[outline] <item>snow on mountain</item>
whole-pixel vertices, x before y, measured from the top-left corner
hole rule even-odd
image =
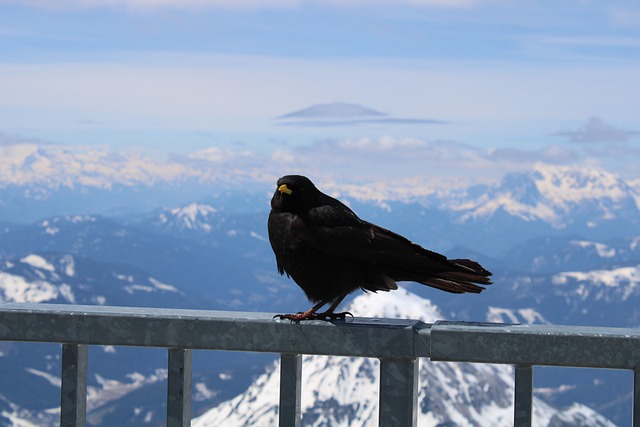
[[[48,260],[38,254],[29,254],[18,261],[25,266],[30,267],[31,278],[17,272],[22,270],[14,262],[6,261],[0,267],[0,302],[6,302],[39,303],[56,301],[68,303],[76,303],[76,298],[71,286],[60,279],[55,266]],[[72,256],[63,256],[58,261],[58,265],[65,276],[72,276],[74,261]]]
[[[30,254],[20,260],[22,262],[36,268],[53,272],[55,269],[53,265],[52,265],[46,260],[42,257],[34,254]]]
[[[86,260],[79,260],[68,254],[58,255],[46,255],[31,253],[17,260],[6,260],[0,263],[0,302],[43,303],[77,303],[102,305],[107,304],[123,304],[129,300],[131,295],[148,294],[156,294],[157,302],[175,300],[170,295],[182,295],[177,288],[136,270],[120,273],[114,272],[114,265],[102,265]],[[77,275],[78,263],[83,271],[82,275]],[[118,266],[122,269],[131,269],[131,267]]]
[[[536,309],[532,308],[512,309],[488,306],[487,321],[495,323],[518,323],[531,324],[540,323],[544,324],[549,323]]]
[[[0,259],[0,302],[82,304],[165,307],[186,304],[187,297],[175,287],[161,281],[130,265],[102,263],[68,254],[30,253],[19,257]],[[130,417],[132,425],[141,425],[146,418],[153,424],[164,415],[156,401],[145,399],[145,395],[166,387],[166,354],[156,349],[138,349],[105,346],[92,348],[91,365],[87,390],[88,425],[126,425],[120,420]],[[59,346],[46,344],[18,343],[0,343],[0,369],[5,380],[0,388],[0,425],[23,426],[55,426],[59,419],[60,365]],[[113,422],[119,409],[123,412],[122,419]],[[135,414],[137,408],[144,409],[144,413]],[[16,389],[15,384],[25,385]]]
[[[575,289],[575,296],[583,300],[590,298],[601,299],[608,299],[618,301],[625,301],[633,296],[637,297],[640,291],[640,266],[632,266],[606,270],[598,270],[582,272],[566,272],[555,275],[552,279],[553,284],[560,287],[570,287]]]
[[[127,373],[124,380],[108,379],[98,373],[92,373],[94,384],[87,385],[87,397],[86,406],[90,425],[105,415],[100,415],[100,409],[111,403],[147,386],[165,382],[167,378],[167,370],[160,368],[146,376],[138,372]],[[12,402],[11,406],[14,410],[13,414],[1,413],[12,421],[13,426],[28,426],[39,427],[53,425],[59,420],[59,407],[49,409],[42,411],[27,410]],[[27,372],[45,380],[57,389],[61,388],[61,381],[60,377],[32,368],[26,368]],[[156,413],[149,421],[158,417]]]
[[[173,155],[167,158],[159,158],[148,155],[139,150],[115,151],[107,147],[69,146],[25,142],[14,144],[0,144],[0,189],[12,186],[24,187],[23,195],[29,198],[46,198],[55,190],[63,188],[88,188],[108,190],[121,186],[130,187],[148,187],[160,183],[178,183],[191,180],[205,187],[215,181],[231,184],[248,181],[261,182],[272,182],[275,176],[265,171],[265,166],[257,161],[265,157],[245,150],[222,149],[215,146],[183,155]]]
[[[631,235],[627,235],[603,240],[594,240],[578,239],[572,236],[548,236],[527,240],[512,246],[506,250],[500,258],[504,265],[514,271],[532,272],[537,274],[546,273],[550,274],[568,271],[583,271],[609,269],[624,266],[632,266],[640,263],[640,237]]]
[[[32,281],[28,281],[23,277],[0,272],[0,302],[42,303],[43,302],[48,302],[62,298],[65,302],[70,303],[75,299],[68,285],[64,284],[57,286],[46,281],[38,280]]]
[[[64,213],[64,207],[74,206],[82,210],[92,205],[96,209],[120,209],[125,202],[139,206],[152,203],[156,206],[188,202],[187,193],[202,197],[213,194],[209,187],[214,181],[217,185],[214,194],[221,194],[225,189],[264,190],[282,170],[273,168],[270,157],[243,150],[230,151],[214,147],[165,159],[154,158],[138,151],[118,152],[103,148],[69,147],[41,144],[23,143],[0,146],[0,204],[4,209],[0,214],[13,221],[24,218],[24,211],[34,216],[55,204],[55,213]],[[426,207],[450,214],[457,223],[493,219],[505,215],[525,221],[549,224],[559,230],[575,224],[596,228],[604,222],[622,220],[638,223],[640,215],[640,195],[636,182],[627,183],[617,176],[601,169],[539,164],[529,171],[508,174],[500,182],[469,187],[422,175],[375,180],[364,182],[342,176],[317,181],[321,189],[345,199],[368,203],[390,210],[393,202],[418,202]],[[165,212],[168,221],[172,215],[183,228],[201,224],[207,232],[207,220],[214,212],[202,211],[203,205],[182,206],[180,212]],[[265,200],[252,198],[252,208],[265,206]],[[24,198],[25,207],[10,202],[16,197]],[[91,200],[91,204],[77,202],[82,199]],[[301,171],[313,175],[316,170]],[[55,233],[55,227],[50,227],[48,232]],[[44,201],[52,199],[46,207]]]
[[[39,427],[53,425],[59,421],[59,415],[45,412],[40,412],[34,413],[34,411],[23,407],[9,400],[4,396],[0,395],[0,422],[4,425],[15,427]]]
[[[207,204],[193,203],[184,206],[173,208],[164,208],[155,221],[155,225],[162,226],[166,229],[174,229],[177,231],[187,230],[206,233],[210,233],[214,229],[217,218],[218,210],[212,206]]]
[[[601,258],[613,258],[616,254],[616,249],[610,247],[603,243],[595,242],[574,240],[570,243],[577,246],[584,248],[593,248]]]
[[[513,421],[513,371],[511,366],[480,364],[432,362],[421,359],[418,426],[511,426]],[[315,426],[376,426],[379,373],[379,362],[374,359],[316,356],[304,356],[302,374],[302,425]],[[277,424],[279,385],[278,363],[268,368],[245,392],[205,413],[193,421],[193,427],[219,426],[268,426]],[[429,322],[442,318],[438,308],[428,300],[420,298],[402,289],[384,294],[366,294],[356,297],[347,309],[359,316],[394,317],[414,318]],[[614,426],[611,422],[589,408],[577,403],[566,409],[558,409],[536,397],[534,405],[534,425]]]
[[[44,195],[48,190],[63,187],[83,186],[101,188],[110,188],[117,184],[130,185],[142,184],[147,186],[155,182],[194,176],[193,172],[184,165],[160,161],[144,156],[137,152],[119,153],[102,149],[84,148],[70,148],[54,145],[23,144],[0,145],[0,182],[2,186],[38,184],[30,196]]]
[[[126,374],[127,382],[104,378],[98,374],[95,375],[98,386],[87,386],[87,411],[92,411],[135,391],[147,385],[167,380],[168,373],[166,369],[157,369],[154,373],[146,377],[142,374],[137,372]]]
[[[563,166],[553,167],[539,165],[535,168],[536,178],[536,185],[541,194],[555,205],[566,211],[573,204],[578,204],[586,200],[601,199],[609,199],[615,203],[631,197],[636,203],[636,207],[640,205],[640,200],[631,187],[616,175],[597,168],[579,168]]]
[[[575,215],[588,214],[594,217],[594,221],[589,226],[596,226],[598,221],[611,220],[623,216],[637,215],[640,210],[640,194],[630,185],[614,174],[595,168],[557,166],[538,164],[531,172],[507,174],[501,182],[482,191],[476,189],[474,195],[466,194],[458,195],[448,204],[449,208],[459,213],[462,220],[485,218],[502,211],[526,221],[542,221],[550,223],[556,228],[563,228],[572,223]]]

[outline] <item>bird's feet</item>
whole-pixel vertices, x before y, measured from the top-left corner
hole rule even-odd
[[[308,312],[301,312],[294,314],[282,314],[274,316],[274,319],[277,318],[282,320],[287,319],[292,321],[297,322],[304,320],[322,320],[326,321],[341,320],[345,320],[347,315],[354,317],[352,313],[348,312],[335,313],[331,312],[321,312],[321,313],[306,311]]]
[[[348,312],[342,312],[338,313],[330,312],[325,312],[321,313],[316,313],[315,315],[318,320],[345,320],[347,315],[351,317],[352,318],[354,317],[352,313]]]

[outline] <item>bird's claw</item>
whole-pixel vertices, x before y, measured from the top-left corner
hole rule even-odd
[[[329,313],[325,312],[321,313],[313,313],[299,312],[295,314],[284,314],[274,315],[273,320],[277,318],[281,320],[290,320],[294,322],[298,322],[304,320],[321,320],[326,321],[341,320],[345,320],[347,315],[353,318],[353,314],[349,312],[333,313]]]
[[[352,317],[350,318],[354,318],[353,314],[349,312],[343,312],[339,313],[316,313],[318,320],[345,320],[347,315]]]

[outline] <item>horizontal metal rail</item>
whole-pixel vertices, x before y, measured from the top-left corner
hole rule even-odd
[[[417,413],[418,368],[417,357],[429,357],[435,361],[449,361],[512,364],[516,366],[514,426],[531,426],[532,411],[533,365],[571,366],[634,370],[634,399],[633,426],[640,427],[640,331],[635,329],[439,322],[432,325],[412,320],[356,318],[333,322],[312,321],[296,323],[273,319],[273,314],[168,309],[40,304],[0,304],[0,340],[57,343],[63,343],[61,402],[61,426],[85,426],[87,345],[159,347],[168,349],[167,426],[188,426],[190,422],[191,396],[191,350],[219,350],[281,353],[280,424],[296,426],[300,424],[301,354],[380,358],[380,382],[379,425],[415,426]]]
[[[634,370],[638,368],[640,360],[640,329],[573,326],[492,324],[439,321],[432,325],[430,329],[431,342],[430,349],[431,360],[488,363],[581,367]]]

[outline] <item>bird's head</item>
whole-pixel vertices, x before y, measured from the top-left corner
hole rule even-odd
[[[272,209],[282,211],[293,211],[301,209],[313,207],[317,202],[320,192],[308,178],[300,175],[289,175],[281,177],[277,182],[275,192],[271,202]]]

